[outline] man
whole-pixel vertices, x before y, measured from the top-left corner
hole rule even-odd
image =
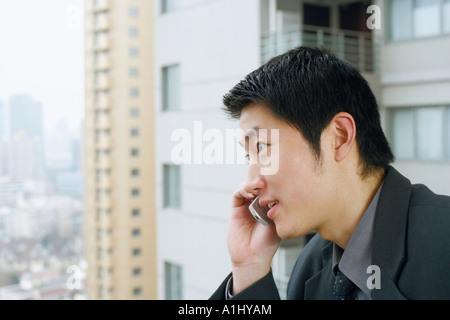
[[[240,127],[245,134],[242,140],[250,160],[247,180],[234,192],[227,236],[228,248],[232,264],[232,271],[210,299],[280,299],[271,271],[271,262],[282,239],[296,238],[315,230],[317,234],[302,251],[292,272],[287,291],[287,299],[450,299],[450,198],[434,194],[423,185],[414,185],[389,165],[394,159],[380,124],[380,116],[375,98],[364,78],[348,63],[324,50],[300,47],[274,58],[236,85],[224,98],[227,113],[240,121]],[[266,227],[256,221],[247,208],[257,195],[262,206],[271,208],[267,215],[274,221]],[[270,154],[273,161],[278,161],[277,172],[265,175],[260,173],[267,162],[259,161]]]

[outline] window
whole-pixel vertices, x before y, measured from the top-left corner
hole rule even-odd
[[[138,237],[140,234],[140,229],[138,228],[136,228],[132,230],[132,236],[134,237]]]
[[[129,29],[129,36],[132,37],[136,37],[138,36],[138,32],[137,28],[132,27],[130,28]]]
[[[439,160],[443,158],[444,141],[443,114],[444,109],[439,107],[435,107],[431,108],[420,108],[416,110],[417,118],[417,155],[420,160]]]
[[[138,49],[133,47],[129,49],[129,55],[132,57],[137,57],[138,55]]]
[[[139,91],[138,88],[130,88],[129,93],[130,96],[133,97],[137,97],[139,95]]]
[[[134,148],[130,150],[130,155],[133,157],[135,157],[139,156],[139,150],[135,148]]]
[[[139,176],[139,169],[132,169],[131,172],[131,176],[135,177]]]
[[[446,134],[445,143],[446,155],[447,159],[450,159],[450,111],[448,107],[447,109],[445,122],[446,126]]]
[[[403,40],[411,38],[411,23],[412,25],[411,16],[411,0],[391,0],[390,3],[390,33],[391,40]]]
[[[132,77],[137,77],[138,75],[138,68],[131,67],[129,70],[129,75]]]
[[[389,9],[390,37],[392,41],[404,40],[434,36],[450,32],[450,0],[391,0]]]
[[[139,116],[139,109],[137,108],[131,108],[130,111],[130,116],[135,117]]]
[[[162,105],[163,111],[172,110],[180,110],[180,92],[181,90],[179,65],[175,65],[171,66],[165,67],[162,70],[162,84],[163,90],[162,94],[163,94],[162,100],[163,106]]]
[[[444,33],[450,33],[450,0],[445,0],[443,6],[443,20],[444,26],[443,24]]]
[[[139,134],[139,129],[135,128],[132,128],[130,131],[130,135],[134,137],[137,137]]]
[[[133,272],[133,276],[140,276],[142,273],[141,268],[137,267],[135,269],[134,267],[132,274]]]
[[[415,0],[413,10],[413,33],[414,37],[424,37],[438,35],[440,32],[440,0]]]
[[[166,300],[179,300],[183,299],[182,290],[182,267],[172,263],[166,262],[164,263],[165,277],[165,296]]]
[[[135,288],[133,290],[133,295],[136,296],[140,296],[142,292],[142,289],[139,287]]]
[[[133,209],[132,212],[132,216],[135,217],[140,216],[140,209]]]
[[[163,176],[164,186],[163,191],[164,195],[164,199],[163,203],[165,207],[177,208],[177,209],[181,208],[181,170],[180,166],[176,165],[163,165]]]
[[[140,190],[138,189],[132,189],[131,191],[131,195],[134,197],[138,197],[140,194]]]
[[[390,136],[394,154],[398,160],[444,161],[450,160],[450,106],[435,106],[433,107],[399,108],[391,110],[391,115]]]
[[[414,115],[411,109],[407,109],[403,110],[400,109],[393,112],[393,123],[392,127],[393,133],[393,139],[392,143],[393,151],[395,155],[398,159],[414,159]]]
[[[132,250],[132,255],[135,256],[140,256],[141,254],[141,250],[140,248],[136,248]]]
[[[138,9],[134,7],[130,7],[129,10],[129,17],[133,17],[133,18],[138,16]]]
[[[173,11],[178,10],[180,6],[180,0],[161,0],[161,11],[163,14],[166,13]]]

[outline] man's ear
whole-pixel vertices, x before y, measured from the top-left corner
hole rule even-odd
[[[342,161],[349,153],[355,141],[356,137],[356,125],[354,120],[352,116],[348,113],[344,112],[340,112],[334,116],[330,123],[330,128],[333,139],[334,158],[337,162]]]

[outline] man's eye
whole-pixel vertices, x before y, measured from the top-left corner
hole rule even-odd
[[[266,149],[267,147],[267,143],[261,143],[261,142],[257,144],[258,153]]]

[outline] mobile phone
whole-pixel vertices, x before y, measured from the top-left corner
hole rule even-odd
[[[272,220],[267,216],[267,212],[271,209],[261,206],[259,203],[259,196],[253,200],[253,201],[249,207],[249,209],[252,214],[256,220],[265,226],[268,226],[271,222]]]

